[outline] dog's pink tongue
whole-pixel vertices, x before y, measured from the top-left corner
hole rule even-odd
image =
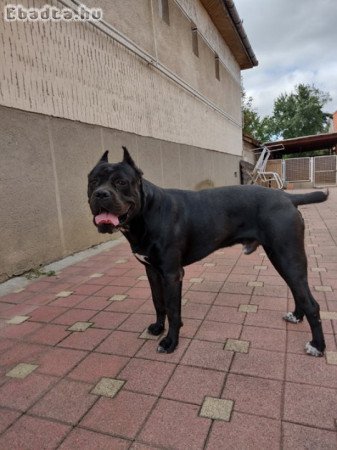
[[[114,226],[120,225],[119,224],[119,218],[115,215],[111,213],[102,213],[96,216],[95,217],[95,222],[97,225],[104,224],[110,224]]]

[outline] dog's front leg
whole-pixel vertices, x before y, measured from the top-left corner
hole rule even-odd
[[[158,353],[172,353],[178,345],[179,339],[179,330],[182,325],[181,314],[181,305],[182,283],[182,275],[183,271],[182,270],[172,274],[163,275],[163,279],[164,297],[166,313],[168,318],[169,328],[167,336],[161,340],[157,349]]]
[[[146,266],[146,271],[149,282],[151,288],[152,298],[156,312],[156,322],[149,325],[148,330],[149,333],[156,336],[160,335],[164,330],[165,326],[165,322],[166,312],[164,298],[163,280],[161,274],[157,271],[151,266]]]

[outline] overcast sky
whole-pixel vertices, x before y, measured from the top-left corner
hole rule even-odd
[[[253,104],[261,115],[267,115],[272,113],[274,99],[281,93],[290,92],[295,85],[301,83],[313,83],[321,90],[328,91],[333,99],[324,109],[328,112],[333,112],[337,110],[337,0],[235,0],[235,4],[253,49],[259,62],[257,67],[243,71],[243,83],[248,95],[254,98]]]

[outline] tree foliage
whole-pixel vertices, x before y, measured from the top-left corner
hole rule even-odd
[[[314,86],[300,84],[295,87],[295,91],[289,94],[281,94],[274,102],[273,118],[275,134],[280,136],[285,139],[316,134],[320,133],[324,133],[328,131],[327,117],[323,111],[324,105],[331,99],[328,93],[321,91]]]
[[[324,105],[331,99],[329,93],[321,91],[313,85],[303,84],[295,85],[294,91],[290,93],[282,93],[274,102],[273,112],[271,116],[260,117],[256,110],[253,107],[253,100],[251,97],[247,98],[246,94],[243,90],[243,104],[244,132],[262,142],[312,135],[328,132],[328,115],[323,112]]]
[[[253,97],[247,97],[246,93],[243,89],[242,96],[242,101],[243,123],[243,132],[261,142],[266,142],[270,140],[272,136],[272,128],[270,122],[270,117],[267,116],[262,118],[259,115],[257,111],[253,106]]]

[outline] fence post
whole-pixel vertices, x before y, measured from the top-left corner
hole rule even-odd
[[[285,182],[286,180],[286,168],[285,161],[283,158],[281,161],[281,176],[283,181]]]
[[[310,157],[310,182],[314,182],[314,167],[315,163],[314,161],[314,157]]]

